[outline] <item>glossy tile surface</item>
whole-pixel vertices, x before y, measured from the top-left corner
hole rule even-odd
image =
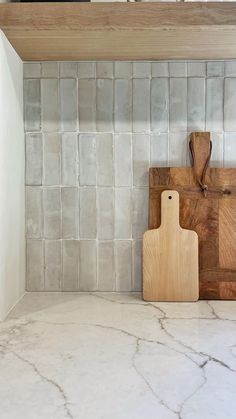
[[[190,131],[210,131],[212,135],[211,167],[235,167],[236,140],[236,60],[226,61],[153,61],[43,62],[24,62],[24,111],[26,139],[26,168],[27,282],[27,291],[83,291],[118,292],[141,291],[140,239],[147,228],[148,167],[190,166],[188,144]],[[62,272],[67,262],[63,248],[71,248],[80,264],[84,252],[84,240],[95,240],[87,249],[89,258],[96,266],[89,281],[85,270],[73,267],[73,279]],[[114,274],[101,280],[100,266],[103,262],[100,250],[109,241],[111,260],[115,261],[112,267]],[[51,244],[57,251],[57,281],[53,280],[46,272],[52,270],[47,255],[48,241],[59,241]],[[122,247],[127,247],[131,255],[126,261],[126,270],[123,274],[123,260],[118,256]],[[97,260],[93,257],[96,250]],[[36,272],[31,268],[37,266]],[[41,249],[37,254],[36,247]]]

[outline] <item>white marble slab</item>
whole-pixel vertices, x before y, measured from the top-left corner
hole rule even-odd
[[[152,419],[234,419],[236,408],[236,302],[201,301],[197,303],[144,303],[139,294],[87,293],[29,293],[15,308],[5,322],[0,324],[0,395],[1,419],[23,418],[28,419],[62,419],[66,418],[79,419]]]

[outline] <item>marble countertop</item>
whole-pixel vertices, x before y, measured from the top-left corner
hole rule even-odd
[[[11,313],[6,321],[0,324],[0,393],[1,419],[62,419],[66,418],[83,419],[235,419],[236,403],[236,302],[210,301],[200,301],[196,303],[147,303],[142,301],[139,294],[63,293],[28,293]]]

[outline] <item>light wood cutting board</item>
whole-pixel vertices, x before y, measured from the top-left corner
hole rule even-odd
[[[198,256],[198,237],[195,231],[182,229],[179,224],[179,194],[177,191],[169,190],[161,193],[161,224],[158,229],[150,230],[144,233],[143,242],[143,298],[147,301],[196,301],[199,297]]]

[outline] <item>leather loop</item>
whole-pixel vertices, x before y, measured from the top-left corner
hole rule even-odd
[[[207,133],[201,132],[191,133],[191,136],[189,146],[192,159],[192,166],[194,173],[195,178],[201,189],[205,197],[207,196],[208,192],[208,186],[205,181],[207,169],[208,168],[212,150],[212,143],[210,139],[210,133],[206,132]]]

